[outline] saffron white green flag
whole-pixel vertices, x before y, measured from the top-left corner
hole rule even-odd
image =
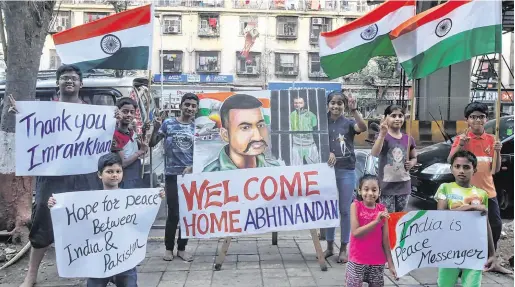
[[[392,46],[389,34],[392,30],[402,23],[415,15],[415,0],[390,0],[385,2],[367,14],[333,31],[321,33],[319,39],[320,54],[320,59],[323,70],[328,77],[332,79],[358,71],[365,67],[370,59],[377,56],[394,56],[395,52]]]
[[[392,31],[390,36],[400,63],[408,76],[413,79],[423,78],[439,69],[467,60],[479,55],[501,52],[502,23],[501,8],[501,0],[486,1],[482,0],[461,1],[450,1],[426,11],[406,21]]]
[[[153,12],[152,5],[147,5],[119,13],[69,29],[53,35],[53,39],[57,52],[63,64],[74,64],[84,71],[92,69],[143,70],[150,69],[153,35]]]

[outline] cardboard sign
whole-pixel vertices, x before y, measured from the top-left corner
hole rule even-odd
[[[50,176],[84,174],[96,171],[99,158],[110,151],[116,123],[114,116],[114,107],[41,101],[33,102],[25,102],[21,101],[16,104],[19,112],[16,116],[16,176]]]
[[[64,277],[81,277],[106,278],[133,268],[145,258],[148,235],[161,203],[159,195],[159,189],[120,189],[61,193],[54,196],[57,203],[51,210],[51,214],[55,241],[56,258],[59,276]]]
[[[394,213],[390,215],[389,226],[390,244],[392,257],[398,276],[403,276],[412,270],[427,267],[456,268],[482,270],[488,258],[487,233],[487,216],[481,216],[480,212],[464,211],[434,211],[413,211],[406,213]]]
[[[335,185],[335,177],[334,170],[325,163],[292,167],[271,167],[242,170],[231,170],[178,176],[181,236],[185,238],[206,238],[236,236],[265,233],[275,231],[288,231],[332,227],[339,226],[338,194]]]

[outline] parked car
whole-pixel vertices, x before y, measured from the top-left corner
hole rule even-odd
[[[418,159],[417,164],[411,171],[412,196],[431,203],[436,203],[434,196],[440,184],[454,181],[447,158],[450,152],[454,137],[452,139],[423,148],[418,151]],[[503,144],[501,152],[501,171],[494,176],[494,182],[497,192],[500,206],[503,217],[512,217],[514,206],[514,186],[513,177],[514,173],[513,164],[514,159],[513,130],[514,129],[513,116],[506,116],[501,118],[499,130],[500,132],[500,139]],[[485,125],[486,132],[490,134],[494,134],[495,124],[495,120],[490,120]]]

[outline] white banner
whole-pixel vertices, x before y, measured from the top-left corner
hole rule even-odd
[[[16,116],[16,176],[33,176],[37,175],[44,176],[69,175],[90,173],[97,170],[98,159],[103,155],[110,152],[116,121],[114,114],[115,106],[102,106],[44,101],[27,102],[20,101],[16,104],[19,112]]]
[[[59,276],[64,277],[79,277],[106,278],[133,268],[145,258],[148,235],[161,203],[158,189],[120,189],[61,193],[54,196],[57,203],[51,210],[51,214],[55,241],[56,258]]]
[[[393,246],[391,252],[398,276],[403,276],[412,270],[425,267],[458,268],[482,270],[488,258],[487,233],[487,216],[481,216],[480,212],[464,211],[427,211],[413,211],[406,213],[394,213],[390,215],[390,241]]]
[[[339,225],[338,197],[334,170],[325,163],[300,166],[285,166],[223,171],[192,174],[178,177],[181,234],[183,238],[205,238],[248,235],[279,231],[288,231],[331,227],[335,227]]]

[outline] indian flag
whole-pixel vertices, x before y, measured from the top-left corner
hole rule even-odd
[[[213,93],[197,94],[199,101],[199,111],[196,120],[196,124],[201,124],[203,125],[210,122],[214,122],[217,127],[221,127],[221,121],[219,113],[219,110],[222,104],[225,100],[233,95],[238,94],[234,92],[219,92],[217,93]],[[270,91],[246,91],[241,93],[256,97],[262,104],[262,109],[264,118],[267,125],[269,125],[271,121],[270,112]]]
[[[150,69],[153,34],[153,13],[152,4],[118,13],[83,25],[75,27],[53,35],[53,38],[57,53],[61,59],[62,63],[76,65],[84,71],[92,69],[143,70]]]
[[[501,1],[497,0],[489,1],[475,0],[473,1],[450,1],[426,11],[406,21],[392,31],[390,35],[399,61],[409,77],[413,79],[423,78],[439,69],[467,60],[479,55],[501,52],[501,36],[502,30]]]
[[[385,2],[367,14],[360,18],[333,31],[321,33],[319,39],[320,54],[320,59],[323,70],[328,77],[332,79],[358,71],[365,67],[371,58],[377,56],[394,56],[395,52],[392,46],[389,34],[394,28],[415,15],[415,0],[404,1],[391,0]]]

